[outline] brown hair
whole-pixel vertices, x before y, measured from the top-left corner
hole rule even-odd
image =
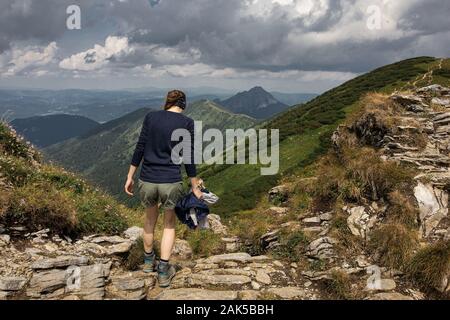
[[[179,90],[173,90],[169,92],[168,93],[166,99],[165,105],[164,106],[164,110],[167,110],[175,106],[177,106],[183,109],[185,108],[186,104],[186,97],[185,93]]]

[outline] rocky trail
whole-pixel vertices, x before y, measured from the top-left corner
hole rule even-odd
[[[241,251],[243,247],[238,238],[230,234],[218,216],[210,215],[209,220],[213,232],[220,235],[226,248],[223,254],[193,260],[192,250],[185,240],[177,240],[174,250],[174,259],[178,272],[170,288],[162,290],[158,287],[155,274],[145,274],[141,271],[128,271],[124,264],[126,257],[142,233],[142,228],[132,227],[119,236],[94,235],[75,240],[55,235],[48,228],[31,234],[24,227],[18,226],[7,229],[0,225],[0,299],[122,299],[197,300],[216,299],[220,300],[291,299],[324,299],[323,282],[332,278],[335,271],[356,277],[351,289],[362,291],[362,299],[401,300],[419,300],[428,298],[419,289],[408,282],[400,271],[377,266],[369,252],[362,251],[352,257],[342,257],[336,247],[339,241],[330,234],[330,225],[335,212],[312,212],[301,220],[291,221],[271,230],[260,238],[261,247],[269,251],[279,245],[279,235],[282,230],[299,230],[313,235],[304,254],[309,261],[325,261],[329,269],[323,270],[308,269],[299,264],[276,260],[269,255],[253,256]],[[434,84],[407,95],[396,93],[389,98],[403,108],[396,130],[396,135],[382,134],[376,143],[383,151],[384,160],[411,164],[421,172],[416,178],[417,184],[414,193],[420,212],[420,234],[422,243],[431,243],[441,240],[450,240],[450,220],[448,216],[448,193],[450,189],[450,90]],[[364,241],[372,229],[381,223],[385,208],[377,202],[364,206],[346,206],[342,208],[347,216],[347,225],[353,235]],[[288,186],[279,186],[269,191],[269,198],[288,198]],[[449,272],[436,289],[444,293],[450,291]],[[284,215],[292,208],[286,207],[274,207],[269,209],[273,214]],[[418,133],[425,135],[426,145],[419,149],[416,141]],[[374,137],[371,127],[363,123],[360,132]]]

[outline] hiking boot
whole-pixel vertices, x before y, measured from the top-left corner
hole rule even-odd
[[[161,268],[161,264],[158,268],[158,279],[159,285],[162,289],[163,288],[169,287],[172,281],[172,280],[176,274],[176,272],[175,268],[171,265],[167,264],[168,265]]]
[[[157,263],[156,256],[155,254],[151,255],[144,254],[144,263],[143,272],[147,273],[151,273],[156,271],[157,267]]]

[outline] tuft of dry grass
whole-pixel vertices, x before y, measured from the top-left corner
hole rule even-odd
[[[417,232],[411,230],[399,223],[389,223],[381,226],[372,232],[370,236],[369,247],[378,257],[381,264],[393,268],[403,270],[406,265],[413,254],[418,245],[418,237]]]
[[[406,270],[412,280],[424,288],[430,289],[433,288],[442,288],[444,278],[449,276],[450,272],[450,240],[442,241],[428,246],[418,251],[412,258],[410,262],[407,266]]]
[[[393,222],[397,222],[409,227],[413,228],[418,226],[418,221],[419,213],[418,209],[410,196],[406,196],[403,191],[395,190],[389,194],[388,198],[389,204],[386,214],[388,219]]]
[[[356,298],[352,290],[352,282],[350,277],[347,273],[340,271],[336,270],[331,273],[331,279],[324,280],[325,286],[325,291],[329,298],[335,300],[350,300]]]

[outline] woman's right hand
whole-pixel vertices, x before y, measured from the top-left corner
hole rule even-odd
[[[133,195],[134,184],[134,180],[131,178],[127,178],[124,189],[125,189],[125,193],[129,195],[129,196],[133,196],[134,194]]]

